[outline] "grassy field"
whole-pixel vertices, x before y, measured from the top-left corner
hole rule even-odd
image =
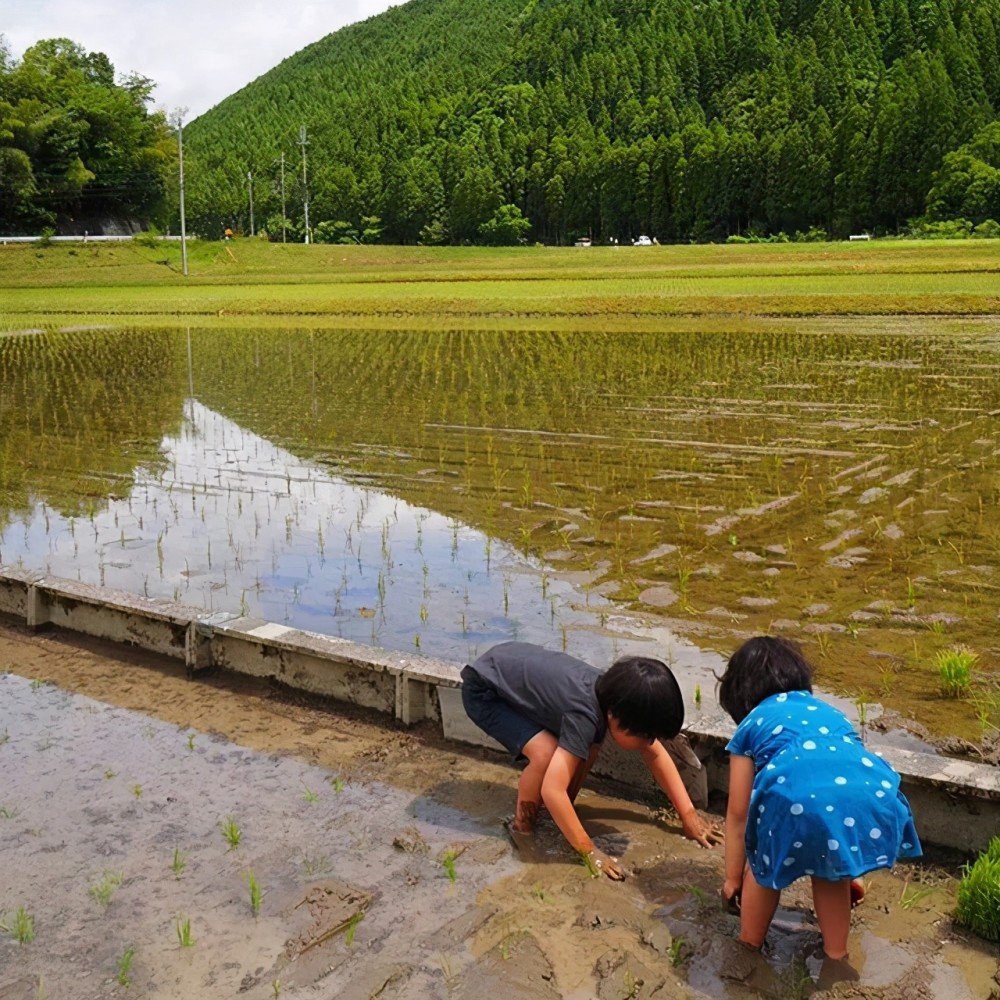
[[[189,244],[189,277],[180,274],[180,246],[172,242],[149,248],[136,243],[0,247],[0,324],[7,328],[112,317],[178,320],[200,323],[219,316],[334,320],[347,326],[392,323],[474,326],[484,324],[565,326],[613,320],[630,328],[683,324],[695,316],[712,326],[745,318],[803,316],[980,316],[1000,313],[1000,253],[992,241],[789,244],[775,245],[504,249],[286,245],[240,240]]]

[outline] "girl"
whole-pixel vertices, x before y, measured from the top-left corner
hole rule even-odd
[[[811,668],[796,645],[780,638],[758,637],[749,640],[732,655],[720,683],[719,702],[738,726],[726,749],[731,753],[729,794],[725,833],[726,877],[722,893],[725,903],[740,910],[740,941],[756,949],[761,948],[780,899],[780,890],[804,875],[811,876],[814,906],[826,956],[836,961],[846,957],[851,908],[863,899],[864,889],[857,877],[874,869],[892,867],[897,857],[917,857],[922,853],[909,805],[899,790],[899,776],[880,756],[868,752],[844,714],[811,695]]]

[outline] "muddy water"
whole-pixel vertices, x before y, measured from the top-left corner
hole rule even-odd
[[[749,955],[735,945],[735,921],[714,902],[722,876],[722,853],[700,850],[679,838],[674,821],[653,807],[612,798],[606,789],[586,788],[580,815],[601,846],[622,856],[631,876],[622,884],[592,879],[568,858],[556,831],[546,821],[532,847],[516,858],[501,834],[500,820],[512,802],[515,773],[494,754],[456,751],[429,734],[382,727],[365,714],[277,698],[259,684],[222,676],[193,684],[175,670],[138,657],[112,658],[99,647],[70,646],[56,637],[30,637],[0,627],[0,660],[19,672],[0,677],[0,904],[5,921],[22,905],[34,918],[35,940],[22,946],[0,933],[0,998],[87,1000],[119,996],[212,998],[281,996],[357,1000],[377,995],[412,1000],[499,995],[521,998],[733,998],[769,997],[986,998],[996,989],[997,953],[953,929],[954,870],[936,865],[874,876],[865,905],[855,912],[849,966],[826,969],[813,955],[819,938],[806,893],[787,891],[764,957]],[[122,877],[104,907],[89,890],[109,874]],[[252,871],[264,892],[260,914],[252,915],[247,878]],[[240,844],[230,851],[219,826],[231,816],[241,829]],[[128,990],[116,980],[125,949],[134,949]],[[194,944],[181,948],[176,929],[178,917],[190,918]],[[454,882],[441,859],[447,850],[454,854]],[[182,872],[172,870],[175,849],[185,852]]]
[[[71,331],[0,339],[0,487],[7,525],[0,538],[0,560],[217,608],[250,613],[397,648],[415,648],[462,660],[503,637],[532,638],[603,662],[640,640],[663,635],[725,654],[746,634],[771,628],[803,640],[825,687],[914,716],[936,733],[989,738],[998,724],[996,623],[1000,604],[1000,430],[1000,337],[994,321],[867,320],[772,323],[758,332],[633,334],[336,332],[327,330]],[[934,657],[960,643],[979,654],[972,700],[942,698]]]

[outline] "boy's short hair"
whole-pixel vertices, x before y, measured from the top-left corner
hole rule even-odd
[[[596,681],[595,692],[604,717],[613,714],[620,728],[632,735],[648,739],[671,739],[678,734],[684,722],[684,702],[678,683],[668,666],[660,660],[637,656],[621,657]]]
[[[781,637],[759,636],[747,640],[730,658],[719,685],[718,698],[720,705],[738,724],[759,704],[771,695],[797,690],[812,691],[811,679],[812,669],[797,642]]]

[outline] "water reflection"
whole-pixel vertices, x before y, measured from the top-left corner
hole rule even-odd
[[[454,656],[514,634],[603,660],[612,654],[604,630],[618,607],[654,616],[659,626],[725,653],[754,631],[780,631],[803,640],[825,686],[895,707],[943,730],[970,736],[1000,722],[995,687],[978,686],[974,705],[941,698],[934,655],[957,642],[976,649],[985,674],[995,671],[996,590],[1000,581],[1000,426],[1000,346],[990,321],[870,320],[775,322],[757,332],[639,334],[218,329],[193,331],[53,331],[41,336],[0,338],[0,557],[57,572],[226,608],[392,646]]]
[[[131,490],[85,517],[66,516],[43,502],[0,536],[3,561],[149,596],[174,599],[210,609],[234,611],[360,641],[462,659],[495,642],[516,637],[569,648],[571,628],[593,624],[616,609],[596,595],[589,609],[574,606],[587,598],[509,546],[457,521],[376,489],[347,482],[242,427],[193,399],[188,399],[180,432],[162,439],[158,469],[137,469]],[[600,663],[619,642],[590,633],[582,642]]]

